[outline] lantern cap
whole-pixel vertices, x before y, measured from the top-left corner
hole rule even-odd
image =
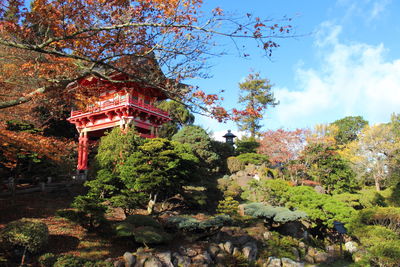
[[[238,137],[232,133],[231,134],[231,130],[227,130],[229,131],[222,137],[227,138],[232,137],[230,138]]]

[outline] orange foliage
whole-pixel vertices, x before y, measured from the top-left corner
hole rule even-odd
[[[48,159],[57,164],[62,164],[67,159],[65,158],[76,150],[76,143],[71,141],[48,137],[37,134],[33,134],[26,132],[17,132],[6,130],[4,124],[0,122],[0,152],[4,158],[4,162],[0,162],[6,167],[12,169],[16,167],[17,161],[17,154],[20,153],[35,152],[41,157]]]

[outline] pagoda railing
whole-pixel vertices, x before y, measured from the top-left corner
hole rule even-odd
[[[155,107],[153,105],[144,103],[144,102],[139,101],[131,97],[127,97],[126,99],[118,99],[108,100],[92,106],[86,108],[86,111],[82,111],[78,110],[76,111],[72,110],[71,113],[71,117],[76,116],[87,113],[92,113],[101,111],[115,106],[124,105],[132,105],[158,113],[165,116],[169,116],[169,113],[165,111]]]

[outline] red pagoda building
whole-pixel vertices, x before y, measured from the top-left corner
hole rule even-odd
[[[131,82],[112,83],[95,77],[92,77],[79,81],[80,85],[102,88],[98,90],[100,95],[95,103],[88,105],[85,110],[75,111],[71,111],[71,115],[68,119],[69,123],[74,123],[79,134],[78,157],[77,169],[79,173],[85,173],[88,168],[89,143],[99,139],[109,129],[115,127],[120,127],[124,129],[128,127],[134,127],[137,132],[144,138],[154,138],[158,136],[158,130],[162,124],[171,120],[168,113],[155,107],[154,104],[158,101],[167,99],[166,95],[159,90],[153,87]],[[124,75],[113,75],[112,79],[122,81],[126,80]]]

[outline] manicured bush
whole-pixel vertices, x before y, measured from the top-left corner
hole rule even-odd
[[[236,199],[240,198],[240,196],[243,191],[237,181],[228,177],[229,178],[224,178],[218,179],[218,189],[223,192],[224,197],[231,197]]]
[[[84,266],[87,262],[91,262],[88,260],[71,255],[63,255],[59,257],[58,256],[56,263],[55,261],[54,267],[73,267]]]
[[[236,158],[238,159],[246,165],[249,164],[260,165],[264,163],[268,163],[269,161],[269,160],[268,156],[260,154],[254,153],[243,153],[245,154],[241,154]]]
[[[191,217],[178,216],[168,217],[167,223],[170,227],[174,227],[181,231],[190,232],[203,232],[217,229],[223,226],[228,225],[232,223],[232,219],[226,215],[218,215],[216,216],[204,221],[200,221],[196,219]]]
[[[245,166],[245,163],[240,160],[236,157],[228,157],[227,160],[227,166],[230,173],[234,173],[240,171],[240,170],[244,170]]]
[[[43,267],[53,267],[55,263],[57,260],[58,256],[52,253],[48,253],[41,255],[38,259],[39,264]]]
[[[134,230],[134,238],[136,242],[146,244],[144,245],[151,244],[159,244],[167,242],[171,239],[170,235],[166,233],[161,229],[149,226],[141,226],[143,227],[139,227]]]
[[[267,203],[274,206],[284,206],[292,210],[299,210],[304,211],[307,215],[307,219],[312,223],[312,227],[333,227],[333,221],[340,221],[346,224],[350,221],[355,212],[353,208],[329,195],[318,193],[312,188],[307,186],[298,186],[292,187],[285,181],[278,179],[272,180],[252,181],[246,191],[242,194],[242,198],[252,201]]]
[[[252,203],[244,206],[245,214],[251,216],[259,218],[268,219],[273,222],[280,223],[284,223],[304,219],[308,216],[305,212],[299,211],[292,211],[288,209],[283,207],[279,207],[267,206],[261,203]]]
[[[124,222],[131,224],[133,227],[150,226],[156,228],[162,228],[162,225],[157,221],[153,218],[151,216],[143,215],[135,214],[137,215],[133,215],[127,216]]]
[[[266,202],[274,206],[280,206],[285,204],[285,200],[284,197],[290,189],[289,183],[287,181],[280,179],[271,179],[267,180],[262,180],[258,181],[254,180],[250,182],[248,186],[242,194],[242,198],[250,201],[257,202]]]
[[[385,208],[371,208],[365,210],[359,211],[357,215],[353,219],[348,226],[349,233],[357,238],[361,242],[362,248],[367,252],[362,254],[362,260],[365,264],[364,265],[370,264],[374,266],[385,266],[392,267],[400,265],[400,238],[397,231],[391,230],[397,227],[393,227],[393,223],[396,223],[396,219],[392,220],[391,218],[395,212],[393,210],[389,211]],[[390,218],[386,221],[384,218]],[[388,228],[392,225],[392,229]],[[399,215],[397,209],[397,216]]]
[[[217,211],[218,213],[227,215],[232,216],[238,215],[238,212],[239,202],[233,199],[233,197],[229,196],[223,200],[219,201],[218,208],[217,206]]]
[[[77,196],[74,200],[71,206],[77,210],[76,218],[78,219],[78,223],[89,230],[93,230],[105,224],[106,220],[104,216],[107,208],[98,201],[100,200],[90,196]]]
[[[121,237],[129,237],[134,236],[134,231],[133,233],[134,228],[132,224],[125,222],[120,222],[122,223],[117,223],[115,226],[115,230],[116,236]]]
[[[26,248],[29,252],[34,253],[40,252],[44,249],[48,242],[48,238],[49,234],[48,228],[46,224],[37,220],[24,218],[19,220],[8,223],[4,229],[0,233],[0,242],[6,249],[10,249],[14,247],[21,247]]]
[[[396,232],[400,231],[400,208],[396,207],[374,207],[376,208],[365,209],[359,212],[359,218],[361,223],[368,225],[381,225],[386,227]]]

